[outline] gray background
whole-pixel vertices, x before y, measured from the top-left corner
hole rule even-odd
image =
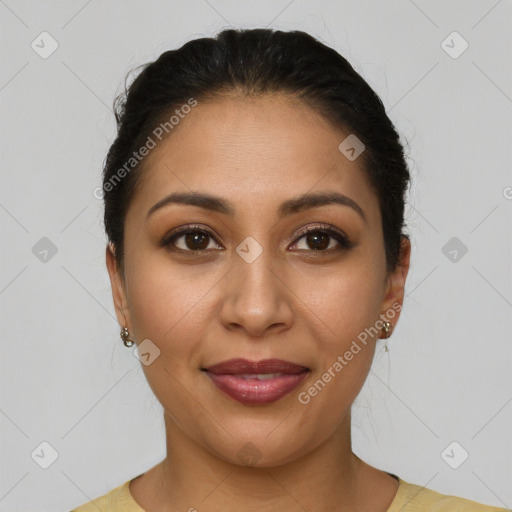
[[[102,230],[102,204],[92,193],[100,183],[101,165],[115,133],[111,101],[121,89],[127,71],[192,38],[212,35],[226,27],[267,27],[306,30],[344,55],[377,91],[407,143],[413,183],[406,214],[414,249],[403,315],[385,353],[380,343],[371,373],[353,409],[353,449],[361,458],[412,483],[493,505],[512,507],[512,389],[510,371],[512,356],[512,243],[511,113],[512,109],[511,1],[456,1],[224,1],[76,1],[48,2],[0,0],[2,65],[0,69],[1,159],[0,217],[2,229],[2,254],[0,282],[1,331],[0,406],[1,453],[0,474],[0,511],[63,511],[96,497],[153,466],[165,456],[162,410],[145,381],[138,359],[120,341],[104,259],[105,237]],[[58,42],[58,49],[46,59],[31,48],[32,41],[49,50],[49,40],[40,41],[44,30]],[[46,470],[39,465],[50,462],[52,449],[40,443],[49,443],[59,456]],[[457,36],[446,39],[455,30],[470,46],[458,58],[464,42]],[[470,455],[456,470],[449,466],[459,464],[464,450]],[[48,238],[58,252],[41,253],[50,246]]]

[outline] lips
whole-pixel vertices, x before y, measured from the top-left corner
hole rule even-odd
[[[225,361],[203,369],[216,387],[239,402],[249,405],[255,405],[273,402],[285,396],[295,389],[309,373],[309,368],[287,361],[278,359],[268,359],[255,362],[239,358]]]
[[[253,362],[246,359],[238,358],[225,361],[209,367],[205,369],[212,374],[231,374],[235,375],[248,374],[269,374],[273,373],[292,374],[297,374],[307,370],[309,368],[279,359],[267,359],[256,362]]]

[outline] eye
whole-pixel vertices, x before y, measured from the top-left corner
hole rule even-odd
[[[173,231],[162,239],[159,245],[162,247],[167,247],[171,250],[191,253],[195,253],[218,249],[220,245],[211,231],[200,226],[189,226]],[[320,252],[325,252],[329,253],[340,250],[347,250],[355,246],[343,232],[331,225],[324,224],[324,225],[309,227],[301,231],[298,238],[293,245],[297,245],[303,238],[307,247],[293,250]]]
[[[323,225],[306,228],[299,233],[301,235],[293,245],[296,245],[300,240],[304,239],[306,247],[304,248],[299,248],[299,250],[308,250],[316,252],[328,252],[328,253],[339,250],[347,250],[355,246],[343,232],[331,225]],[[338,246],[336,249],[336,242]]]
[[[187,226],[186,228],[174,231],[162,239],[159,245],[163,247],[167,247],[172,250],[187,252],[200,252],[208,250],[215,249],[218,245],[212,232],[199,226]],[[210,245],[211,241],[215,242],[212,247]]]

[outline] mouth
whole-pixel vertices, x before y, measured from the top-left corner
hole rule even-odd
[[[288,361],[277,359],[267,359],[255,362],[244,359],[231,359],[206,368],[200,368],[205,372],[212,382],[218,389],[239,402],[248,405],[257,405],[275,402],[292,392],[309,374],[309,368]]]

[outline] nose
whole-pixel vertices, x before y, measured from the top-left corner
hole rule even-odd
[[[251,337],[263,337],[270,333],[276,334],[291,327],[293,319],[293,312],[291,302],[293,294],[286,284],[284,272],[273,268],[271,258],[266,255],[270,252],[264,250],[256,260],[249,263],[237,255],[234,258],[233,267],[229,275],[223,292],[225,296],[221,311],[221,321],[226,328],[233,331],[238,330]]]

